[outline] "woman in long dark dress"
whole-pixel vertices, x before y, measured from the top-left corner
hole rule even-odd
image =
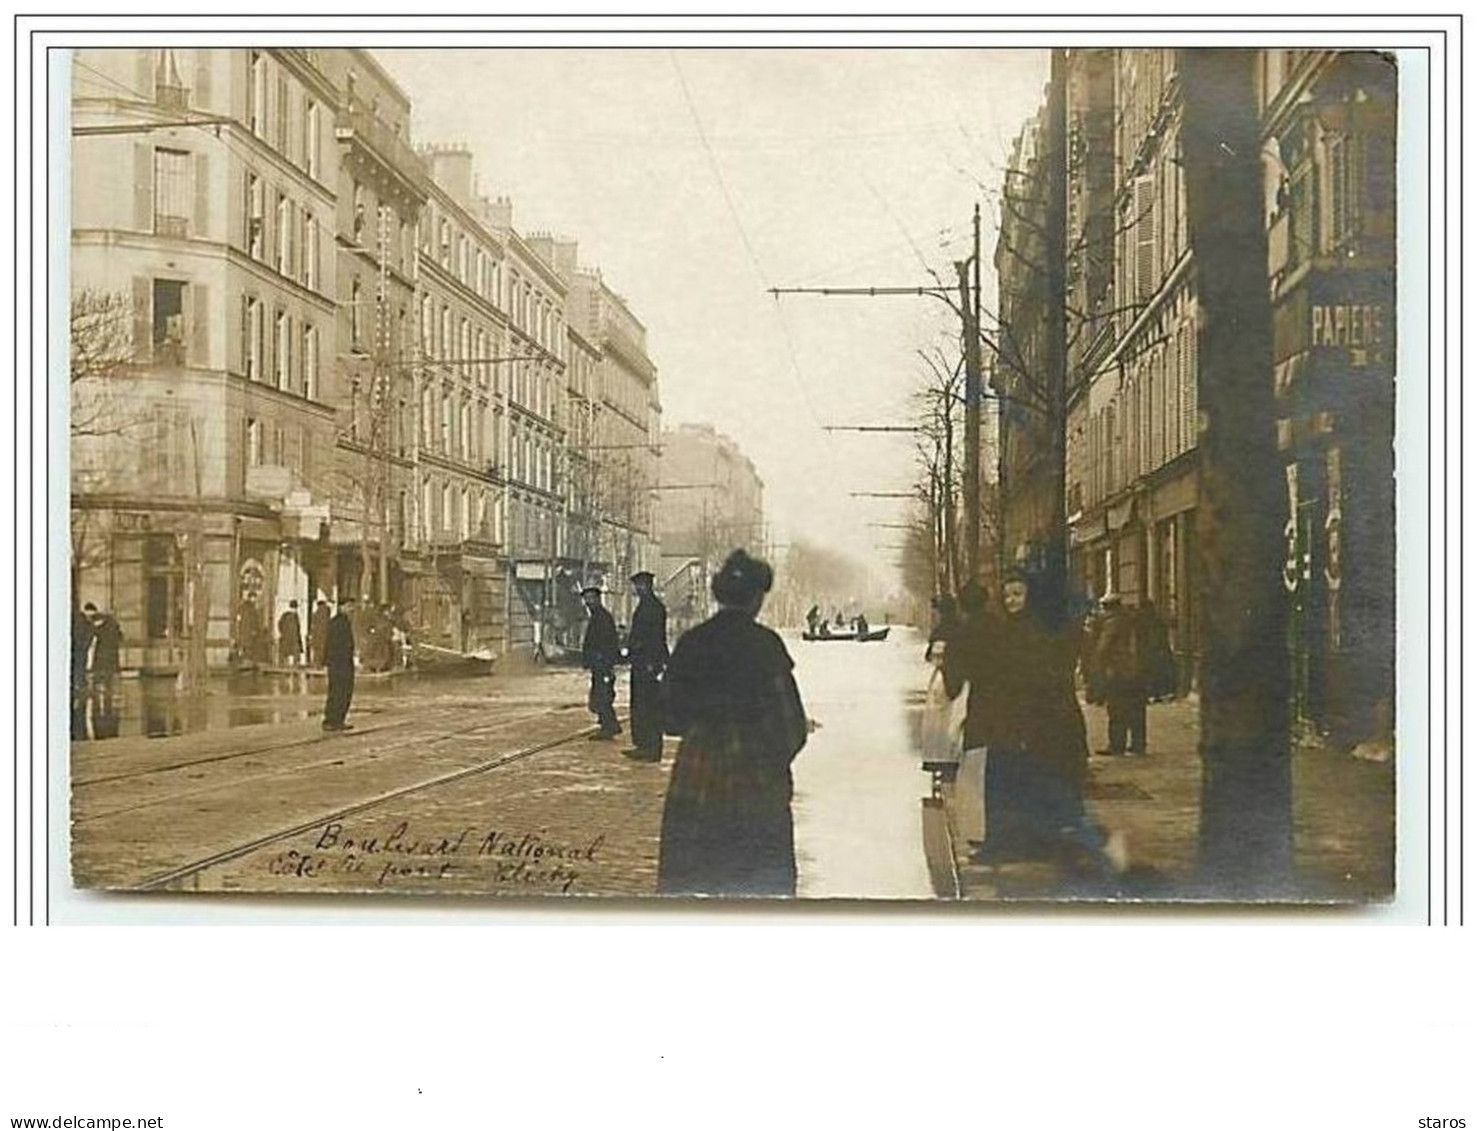
[[[671,776],[663,817],[657,890],[667,894],[794,896],[797,885],[793,830],[791,762],[807,740],[808,723],[792,672],[793,664],[779,636],[754,621],[774,578],[768,564],[735,550],[712,580],[712,592],[721,610],[680,638],[668,664],[666,731],[682,737]]]
[[[1074,687],[1077,641],[1070,632],[1052,632],[1029,609],[1029,580],[1021,573],[1010,573],[1003,582],[1001,614],[973,621],[945,656],[946,688],[955,696],[967,680],[971,690],[965,722],[965,748],[986,747],[984,843],[972,858],[978,863],[997,863],[1021,859],[1046,859],[1086,865],[1095,870],[1118,871],[1118,849],[1089,818],[1084,804],[1087,758],[1085,725]]]

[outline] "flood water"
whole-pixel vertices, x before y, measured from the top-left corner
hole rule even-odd
[[[930,899],[934,897],[923,850],[920,801],[930,794],[931,777],[919,768],[917,713],[930,670],[922,659],[926,641],[916,630],[894,626],[888,640],[879,642],[807,642],[787,633],[785,642],[796,664],[795,674],[809,715],[820,724],[794,763],[796,839],[800,870],[800,895],[812,898]]]
[[[305,720],[321,716],[327,683],[322,674],[245,672],[211,678],[203,694],[182,692],[177,678],[140,677],[116,680],[112,696],[94,691],[71,717],[71,737],[75,740],[100,740],[123,736],[164,737],[198,731]],[[415,677],[400,675],[390,678],[356,680],[355,702],[395,694],[393,685]]]

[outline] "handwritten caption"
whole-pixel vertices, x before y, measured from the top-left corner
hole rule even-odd
[[[454,835],[428,835],[412,831],[408,821],[401,821],[387,833],[362,834],[334,821],[323,826],[310,850],[290,849],[268,859],[267,870],[273,876],[308,879],[337,876],[372,879],[376,886],[393,886],[405,882],[482,878],[500,886],[567,893],[575,890],[585,870],[596,863],[605,839],[603,834],[583,843],[560,841],[539,833],[464,828]]]

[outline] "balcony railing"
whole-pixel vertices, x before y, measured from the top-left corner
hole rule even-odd
[[[380,160],[407,180],[418,192],[425,193],[430,182],[424,162],[404,138],[394,132],[366,107],[352,104],[339,112],[336,118],[336,132],[341,140],[358,140],[373,152]]]

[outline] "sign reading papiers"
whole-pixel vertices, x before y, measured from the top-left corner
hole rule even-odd
[[[1386,330],[1388,314],[1385,304],[1375,303],[1319,304],[1311,306],[1311,335],[1313,347],[1349,349],[1351,365],[1368,364],[1370,351],[1375,351],[1377,355],[1387,344]]]

